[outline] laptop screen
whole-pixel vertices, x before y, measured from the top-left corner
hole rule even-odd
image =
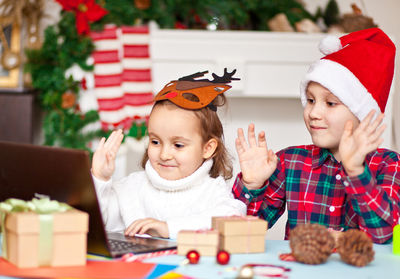
[[[77,209],[87,212],[89,216],[88,252],[107,256],[111,256],[107,244],[106,237],[99,207],[90,171],[90,160],[88,152],[80,150],[7,142],[0,142],[0,202],[10,198],[17,198],[25,200],[30,200],[36,195],[34,193],[47,195],[51,199],[66,203]]]

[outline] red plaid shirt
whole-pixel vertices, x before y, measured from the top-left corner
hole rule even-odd
[[[236,198],[244,202],[248,207],[247,215],[257,215],[268,221],[270,228],[284,212],[286,204],[288,212],[288,220],[286,226],[285,240],[289,235],[289,230],[302,223],[318,223],[336,230],[354,228],[358,228],[368,233],[374,242],[381,243],[391,241],[393,228],[398,222],[400,211],[400,155],[390,150],[380,149],[367,155],[364,173],[356,177],[349,177],[342,166],[327,149],[323,149],[312,145],[285,148],[277,153],[279,159],[277,169],[261,188],[256,190],[249,190],[243,185],[241,172],[237,177],[232,190]]]

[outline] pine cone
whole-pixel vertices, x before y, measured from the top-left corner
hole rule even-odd
[[[363,15],[355,14],[344,14],[340,22],[340,24],[343,28],[346,33],[354,32],[357,31],[369,28],[377,27],[372,18]]]
[[[317,224],[302,224],[297,226],[292,230],[290,232],[290,245],[293,255],[297,261],[307,264],[320,264],[326,261],[335,246],[335,240],[325,227],[321,225]]]
[[[151,4],[151,1],[149,0],[135,0],[134,3],[136,7],[137,8],[141,10],[144,10],[149,8]]]
[[[337,251],[340,255],[341,259],[348,264],[360,267],[364,266],[371,262],[374,258],[373,242],[368,236],[367,234],[359,230],[351,229],[341,234],[338,240],[338,246]]]

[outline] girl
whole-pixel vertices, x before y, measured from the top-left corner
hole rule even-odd
[[[148,127],[149,144],[142,161],[143,171],[135,172],[115,183],[111,179],[115,166],[115,156],[124,136],[121,130],[114,131],[106,141],[103,137],[93,157],[92,171],[107,231],[125,231],[126,236],[146,233],[153,236],[174,238],[181,229],[207,229],[211,227],[211,216],[246,215],[246,206],[241,201],[235,200],[225,180],[232,177],[232,168],[223,140],[223,128],[215,109],[226,102],[223,93],[232,87],[226,84],[237,78],[231,78],[235,72],[227,73],[225,69],[223,78],[213,74],[214,80],[196,79],[208,72],[202,72],[170,82],[157,95],[149,118]]]

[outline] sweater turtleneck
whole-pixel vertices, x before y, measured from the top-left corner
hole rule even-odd
[[[213,159],[209,159],[204,162],[195,172],[188,176],[181,179],[175,180],[168,180],[161,177],[155,170],[151,164],[148,160],[145,166],[145,171],[153,187],[157,188],[156,189],[169,192],[186,190],[190,188],[194,187],[203,183],[204,179],[209,177],[209,173],[213,164]]]

